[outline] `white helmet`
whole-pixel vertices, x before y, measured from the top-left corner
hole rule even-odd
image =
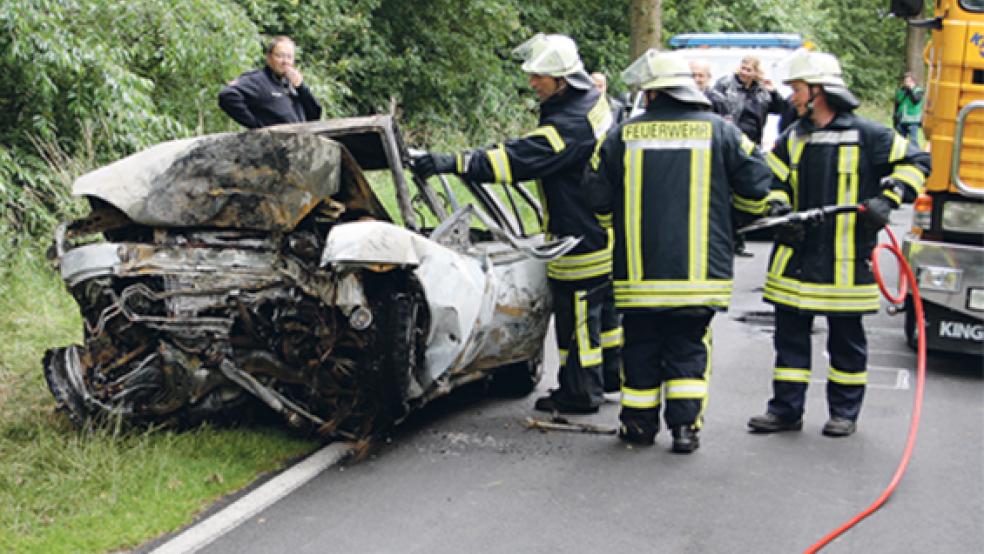
[[[788,75],[784,82],[788,84],[794,81],[802,81],[811,85],[820,85],[824,91],[833,101],[833,107],[839,111],[853,110],[861,104],[847,87],[842,76],[841,64],[833,54],[801,50],[790,62]]]
[[[622,73],[622,81],[629,86],[636,86],[643,90],[660,90],[682,102],[701,104],[707,106],[711,105],[704,93],[698,89],[692,75],[692,71],[688,62],[679,54],[675,52],[661,52],[655,49],[649,49],[626,69]]]
[[[559,78],[565,78],[573,87],[583,90],[593,89],[594,84],[585,71],[574,40],[564,35],[539,33],[515,48],[512,53],[516,57],[523,60],[522,69],[525,73],[549,76]]]
[[[836,57],[829,53],[815,52],[803,50],[790,61],[789,73],[784,82],[788,84],[792,81],[801,80],[809,84],[839,86],[844,87],[845,83],[842,77],[842,73],[840,64]]]

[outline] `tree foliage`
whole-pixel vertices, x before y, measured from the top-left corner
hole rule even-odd
[[[215,108],[213,83],[250,60],[237,45],[239,35],[257,33],[254,25],[235,7],[206,0],[142,0],[138,2],[109,2],[58,0],[6,0],[0,14],[0,175],[4,198],[0,214],[6,226],[28,231],[44,231],[69,205],[66,183],[50,167],[50,162],[83,159],[97,165],[163,140],[190,135],[228,125]]]
[[[262,44],[276,34],[290,35],[298,44],[298,66],[330,117],[386,111],[393,98],[413,145],[487,143],[530,126],[536,102],[510,50],[537,31],[569,34],[578,42],[587,70],[607,72],[613,89],[620,89],[619,72],[629,64],[629,0],[597,3],[586,0],[473,0],[466,2],[451,0],[152,0],[5,0],[0,22],[0,226],[42,233],[69,208],[67,187],[75,173],[125,155],[153,143],[178,137],[237,128],[217,107],[216,96],[221,87],[239,73],[262,65]],[[904,24],[886,16],[888,0],[662,0],[663,40],[685,31],[775,31],[799,33],[842,58],[849,81],[862,99],[886,98],[902,69]]]

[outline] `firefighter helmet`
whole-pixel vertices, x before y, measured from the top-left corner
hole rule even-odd
[[[784,82],[788,84],[794,81],[802,81],[810,85],[820,85],[830,101],[831,106],[838,111],[849,111],[858,107],[860,103],[847,87],[842,76],[841,64],[833,54],[801,50],[790,62],[788,75]]]
[[[783,81],[787,84],[800,79],[808,84],[840,86],[845,86],[839,61],[832,54],[820,52],[813,52],[802,50],[790,61],[788,77]]]
[[[582,90],[588,90],[594,87],[593,82],[585,71],[574,40],[564,35],[539,33],[518,46],[513,51],[514,56],[523,60],[522,69],[525,73],[563,78],[573,87]]]
[[[707,106],[711,105],[704,93],[698,89],[693,77],[689,64],[682,56],[674,52],[660,52],[655,49],[649,49],[626,69],[622,73],[622,79],[628,86],[637,86],[643,90],[659,90],[682,102],[699,104]]]

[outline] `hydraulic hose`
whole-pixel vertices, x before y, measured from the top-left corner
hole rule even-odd
[[[905,259],[891,230],[886,225],[885,230],[891,242],[890,244],[881,243],[876,246],[872,254],[873,273],[879,288],[887,300],[897,306],[905,301],[907,286],[911,287],[915,312],[917,335],[917,374],[914,400],[907,439],[901,460],[889,484],[875,501],[865,509],[809,547],[805,552],[809,554],[815,553],[862,520],[881,508],[897,487],[908,465],[914,447],[919,426],[924,392],[926,356],[923,307],[914,273]],[[899,267],[899,279],[898,292],[893,295],[886,287],[879,268],[878,254],[882,249],[890,251],[897,259]],[[863,207],[858,207],[859,211],[863,211]]]

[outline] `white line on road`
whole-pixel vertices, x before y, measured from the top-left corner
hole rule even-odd
[[[293,491],[336,463],[351,451],[353,445],[349,443],[331,443],[225,508],[155,549],[150,554],[180,554],[196,552]]]
[[[898,370],[895,389],[907,390],[910,388],[909,383],[909,370]]]
[[[881,355],[893,355],[906,357],[911,358],[915,358],[915,352],[910,350],[900,349],[885,350],[887,349],[868,349],[868,356]]]
[[[875,384],[869,383],[865,385],[867,389],[901,390],[909,390],[909,384],[907,375],[903,378],[900,374],[896,379],[896,383],[891,385],[883,384]],[[811,384],[824,385],[827,383],[827,379],[811,379]]]

